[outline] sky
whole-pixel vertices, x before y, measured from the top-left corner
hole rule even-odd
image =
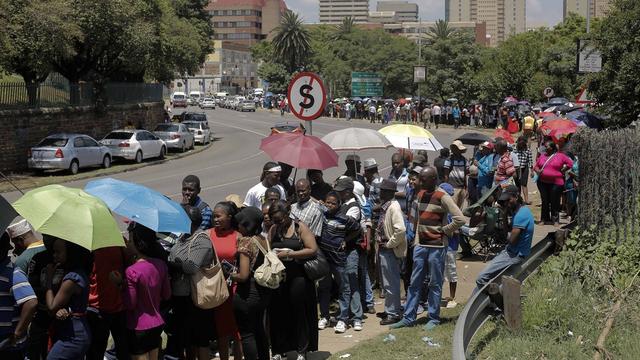
[[[553,26],[562,21],[562,16],[563,0],[526,0],[527,22],[527,26]],[[288,7],[302,16],[306,22],[318,22],[319,4],[319,0],[285,0]],[[439,19],[444,19],[444,6],[445,0],[409,0],[407,1],[419,4],[420,15],[423,21],[433,21]],[[370,10],[375,10],[376,0],[369,0],[370,6]]]

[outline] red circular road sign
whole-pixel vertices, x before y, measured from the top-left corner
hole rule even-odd
[[[289,103],[289,107],[292,113],[298,118],[302,120],[309,121],[316,119],[323,113],[326,103],[326,91],[323,83],[321,79],[317,74],[308,72],[303,72],[296,75],[291,81],[288,87],[287,98]]]

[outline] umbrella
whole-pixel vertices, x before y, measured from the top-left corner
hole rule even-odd
[[[557,139],[561,137],[565,136],[576,131],[578,126],[574,122],[570,120],[564,119],[556,119],[552,120],[546,121],[540,126],[540,130],[544,136],[551,136]],[[551,133],[554,132],[554,134]]]
[[[353,127],[331,132],[323,137],[322,141],[329,145],[334,151],[355,151],[369,149],[385,149],[393,146],[385,136],[377,131],[372,129],[360,128],[353,128]]]
[[[519,106],[520,105],[525,105],[530,106],[530,102],[525,100],[522,100],[517,102]]]
[[[516,106],[518,103],[515,101],[504,101],[502,105],[507,107]]]
[[[504,102],[516,102],[517,104],[518,100],[518,99],[512,96],[507,96],[504,100]]]
[[[13,221],[18,215],[18,214],[15,210],[6,199],[2,196],[0,196],[0,231],[5,231],[6,229]]]
[[[338,155],[332,148],[317,137],[300,133],[283,133],[269,136],[265,138],[261,141],[260,149],[269,155],[273,160],[285,163],[297,168],[325,170],[325,169],[338,166]]]
[[[351,99],[354,101],[361,101],[364,100],[360,97],[352,97]]]
[[[81,246],[92,251],[100,248],[125,245],[119,228],[107,205],[101,200],[79,189],[66,187],[61,185],[49,185],[29,191],[13,204],[14,209],[31,224],[36,231],[63,239]]]
[[[401,105],[405,105],[407,102],[407,100],[403,98],[402,98],[398,100],[398,103]]]
[[[499,137],[505,139],[508,143],[513,144],[515,143],[515,141],[512,136],[507,130],[503,129],[497,129],[494,133],[494,138],[498,138]]]
[[[602,122],[601,118],[593,114],[588,112],[583,109],[576,109],[576,110],[569,112],[565,115],[567,118],[575,121],[579,121],[585,125],[591,128],[598,129],[602,129]]]
[[[393,125],[387,126],[379,130],[396,148],[405,148],[415,150],[427,150],[436,151],[443,148],[443,147],[434,136],[433,134],[419,126],[403,124],[397,124]]]
[[[181,205],[158,192],[142,185],[110,178],[89,181],[85,187],[86,192],[103,200],[112,211],[157,232],[191,233],[191,221]]]
[[[396,101],[392,99],[391,99],[386,99],[385,98],[384,103],[392,103]]]
[[[453,103],[458,102],[458,99],[456,98],[451,98],[447,99],[447,102],[449,102]]]
[[[556,112],[558,111],[562,113],[570,112],[581,108],[571,105],[557,105],[559,106],[555,106],[553,111]]]
[[[491,138],[483,134],[475,132],[468,132],[470,133],[466,133],[456,139],[459,140],[464,144],[475,146],[479,145],[487,141],[491,141]]]

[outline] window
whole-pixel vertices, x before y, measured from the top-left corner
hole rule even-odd
[[[84,140],[85,146],[90,147],[99,147],[98,143],[93,139],[88,137],[85,137]]]
[[[73,144],[75,148],[80,148],[85,146],[83,139],[80,137],[78,137],[74,139],[74,143]]]

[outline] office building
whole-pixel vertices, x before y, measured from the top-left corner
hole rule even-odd
[[[352,17],[355,23],[368,23],[369,7],[369,0],[319,0],[319,22],[325,24],[338,24],[342,22],[343,18],[348,17]]]
[[[419,38],[426,39],[428,33],[431,28],[435,26],[435,22],[429,21],[423,21],[421,22],[409,22],[389,24],[384,24],[383,26],[384,30],[392,34],[405,37],[417,43]],[[449,28],[457,30],[470,32],[474,34],[475,42],[485,46],[489,45],[487,35],[485,23],[467,22],[449,22]]]
[[[418,14],[419,10],[417,4],[406,1],[378,1],[376,7],[376,12],[395,12],[396,15],[399,22],[414,22],[418,21]]]
[[[486,29],[488,42],[490,46],[495,46],[512,35],[526,31],[526,0],[445,0],[445,19],[450,22],[469,22],[486,23]]]
[[[399,18],[396,12],[392,11],[373,11],[369,13],[369,23],[382,24],[400,23]]]
[[[566,19],[569,14],[574,13],[586,18],[587,14],[588,10],[592,19],[593,18],[602,17],[606,15],[610,7],[612,0],[591,0],[591,8],[589,9],[589,0],[564,0],[563,9],[563,19]]]

